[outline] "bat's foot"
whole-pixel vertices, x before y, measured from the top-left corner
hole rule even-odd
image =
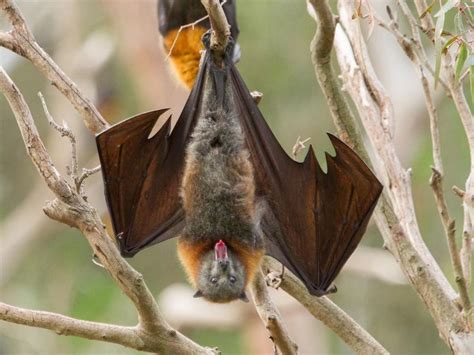
[[[277,289],[280,287],[282,282],[284,278],[285,267],[282,265],[282,269],[281,273],[274,272],[274,271],[269,272],[265,277],[265,279],[267,286]]]
[[[92,263],[102,268],[105,268],[103,264],[101,264],[96,254],[93,254],[92,261]]]
[[[337,288],[336,285],[332,285],[327,289],[326,294],[330,294],[335,293],[337,292]]]
[[[279,288],[282,282],[282,278],[281,278],[279,273],[272,271],[265,276],[265,280],[268,287],[271,287],[277,289]]]

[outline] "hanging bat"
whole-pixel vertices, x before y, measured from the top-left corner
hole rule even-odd
[[[274,257],[299,278],[313,295],[320,296],[329,292],[331,284],[362,238],[382,188],[381,184],[356,153],[333,135],[328,135],[336,151],[335,158],[326,153],[327,173],[322,172],[311,147],[302,163],[290,158],[279,144],[252,98],[232,59],[233,45],[229,45],[222,68],[215,65],[210,50],[206,50],[196,81],[176,125],[171,132],[169,118],[154,136],[149,135],[157,120],[166,110],[153,111],[130,118],[97,135],[97,143],[102,169],[108,206],[122,256],[130,257],[145,248],[179,235],[178,254],[198,295],[215,302],[226,302],[236,299],[246,299],[245,288],[251,280],[264,254]],[[205,34],[204,41],[208,49],[209,34]]]
[[[165,51],[168,55],[179,78],[190,90],[193,86],[199,66],[199,62],[201,58],[201,52],[204,48],[201,39],[204,33],[210,29],[210,23],[205,10],[199,0],[158,0],[158,7],[159,30],[162,37]],[[236,19],[236,11],[235,0],[227,0],[222,6],[230,27],[230,33],[233,39],[237,41],[239,30]],[[232,59],[235,64],[240,58],[240,46],[236,43],[233,48]]]

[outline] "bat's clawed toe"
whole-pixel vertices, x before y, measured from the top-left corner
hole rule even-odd
[[[267,286],[272,288],[277,289],[280,287],[283,280],[283,275],[284,274],[273,271],[270,271],[265,277],[265,279]]]

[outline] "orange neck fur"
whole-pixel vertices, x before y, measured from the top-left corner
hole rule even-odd
[[[202,256],[204,256],[208,251],[213,249],[214,244],[212,241],[200,243],[193,243],[180,238],[178,241],[178,256],[186,271],[190,282],[196,287],[201,267]],[[226,242],[242,263],[246,272],[245,288],[252,281],[256,271],[264,254],[264,250],[260,249],[253,250],[242,244],[234,240],[226,241]]]

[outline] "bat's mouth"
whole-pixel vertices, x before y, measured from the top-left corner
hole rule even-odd
[[[227,247],[223,240],[219,240],[215,245],[214,247],[215,255],[215,260],[219,262],[222,261],[227,261],[228,258]]]

